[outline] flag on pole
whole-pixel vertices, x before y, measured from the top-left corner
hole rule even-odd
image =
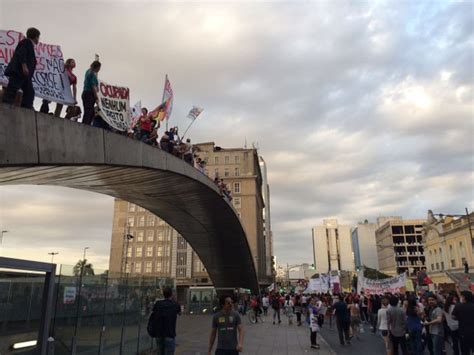
[[[140,117],[142,112],[141,111],[142,109],[141,100],[140,100],[132,107],[131,112],[131,128],[133,129],[136,125]]]
[[[165,110],[165,116],[160,120],[165,120],[163,119],[169,120],[170,117],[172,112],[173,106],[173,101],[174,97],[172,88],[169,80],[167,75],[166,74],[163,96],[163,104],[165,104],[166,105]]]
[[[187,116],[189,118],[194,121],[203,111],[205,109],[196,106],[192,106],[194,107],[192,108]]]
[[[163,121],[166,117],[166,102],[164,102],[161,104],[153,110],[149,112],[148,117],[153,120],[159,121]]]

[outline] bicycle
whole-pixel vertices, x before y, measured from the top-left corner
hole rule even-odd
[[[250,323],[254,324],[258,322],[256,321],[261,321],[259,322],[264,323],[266,318],[263,314],[263,309],[260,308],[260,311],[256,314],[254,309],[251,309],[247,311],[247,315],[250,322]]]

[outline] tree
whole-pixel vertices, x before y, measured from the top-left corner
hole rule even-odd
[[[366,278],[373,279],[380,279],[389,278],[392,276],[383,273],[378,270],[372,268],[366,267],[365,265],[363,266],[364,270],[364,275]]]
[[[83,275],[84,276],[90,276],[95,275],[94,268],[93,270],[93,266],[91,263],[87,263],[87,259],[81,259],[74,265],[73,270],[73,274],[76,276],[80,276],[82,268],[84,268]]]

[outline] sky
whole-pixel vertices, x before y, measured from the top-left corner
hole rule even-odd
[[[428,209],[441,213],[463,213],[465,206],[474,210],[474,113],[473,94],[474,60],[473,1],[467,1],[255,1],[44,1],[0,0],[0,29],[26,30],[30,25],[40,28],[42,42],[61,45],[64,55],[76,59],[80,93],[84,73],[98,52],[102,65],[99,77],[107,82],[130,87],[132,104],[141,99],[144,106],[152,108],[160,103],[165,74],[169,76],[175,95],[174,109],[170,123],[184,129],[189,122],[185,116],[194,104],[206,109],[190,131],[189,136],[194,142],[211,141],[222,147],[240,147],[255,144],[267,163],[271,197],[272,225],[277,263],[313,263],[311,229],[325,218],[337,217],[340,223],[352,225],[365,219],[373,222],[378,216],[397,215],[407,218],[425,218]],[[106,196],[58,187],[0,186],[0,228],[8,230],[0,248],[0,255],[46,261],[51,259],[47,252],[59,252],[54,261],[74,265],[87,245],[87,257],[95,266],[107,269],[114,199]]]

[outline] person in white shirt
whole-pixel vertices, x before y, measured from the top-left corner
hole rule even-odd
[[[390,342],[388,332],[387,314],[387,310],[389,306],[389,301],[387,297],[383,297],[382,300],[382,308],[378,310],[377,319],[377,328],[379,329],[384,340],[387,355],[391,355]]]
[[[270,304],[269,303],[269,299],[268,295],[264,295],[264,297],[262,299],[262,304],[264,315],[265,316],[267,316],[268,309]]]

